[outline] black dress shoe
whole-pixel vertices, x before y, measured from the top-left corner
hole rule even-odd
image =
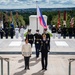
[[[44,68],[41,69],[44,70]]]
[[[27,69],[30,70],[30,68]]]
[[[47,70],[47,68],[44,69]]]
[[[26,70],[26,68],[23,69]]]

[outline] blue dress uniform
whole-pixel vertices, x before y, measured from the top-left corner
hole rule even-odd
[[[8,38],[9,32],[9,28],[7,26],[5,29],[5,36],[7,40]]]
[[[40,57],[39,56],[39,52],[41,43],[41,38],[42,40],[41,34],[39,34],[39,30],[36,30],[36,33],[34,35],[35,42],[34,40],[35,44],[36,54],[36,58]]]
[[[65,40],[67,32],[67,28],[64,26],[62,30],[63,37]]]
[[[31,44],[31,48],[32,47],[34,40],[34,36],[35,35],[31,34],[31,29],[28,30],[28,35],[27,33],[26,38],[29,40],[27,41]]]
[[[4,32],[3,28],[0,28],[0,38],[3,39]]]
[[[68,28],[69,37],[71,40],[73,32],[73,28],[69,27],[71,28]]]
[[[52,30],[53,38],[55,38],[56,30],[55,24],[54,26],[53,24]]]
[[[47,70],[48,58],[48,54],[49,50],[48,41],[47,39],[42,39],[41,42],[41,46],[40,50],[41,54],[41,58],[42,70],[45,70],[43,69]],[[44,35],[44,34],[43,33],[43,35]]]
[[[14,33],[14,28],[12,26],[10,29],[10,33],[11,39],[13,39]]]
[[[75,27],[73,27],[73,33],[75,39]]]

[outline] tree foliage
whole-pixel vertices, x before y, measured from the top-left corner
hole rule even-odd
[[[18,22],[19,26],[23,25],[21,26],[29,25],[29,16],[32,15],[36,15],[36,11],[32,12],[33,11],[28,12],[19,12]],[[50,25],[57,25],[58,17],[58,11],[42,11],[42,14],[47,16],[48,17],[47,20],[47,24]],[[67,17],[66,24],[67,22],[67,27],[70,27],[70,22],[72,15],[74,18],[75,14],[75,10],[71,10],[73,11],[67,11]],[[60,23],[63,27],[63,20],[64,14],[63,16],[64,12],[65,11],[60,11]],[[16,18],[15,13],[13,13],[14,23],[14,25],[18,24],[16,22]],[[9,14],[8,16],[10,17]],[[75,22],[75,17],[74,20]],[[3,12],[3,14],[4,14],[4,13]]]

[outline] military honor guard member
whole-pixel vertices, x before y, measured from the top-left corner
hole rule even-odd
[[[68,28],[69,37],[71,40],[73,32],[73,28],[71,26],[70,28]]]
[[[39,32],[39,30],[36,30],[36,33],[34,35],[34,40],[36,52],[36,58],[40,57],[39,56],[39,51],[40,49],[42,36],[41,35]]]
[[[3,39],[4,31],[2,27],[0,27],[0,38]]]
[[[75,27],[73,27],[73,33],[75,39]]]
[[[19,30],[18,26],[16,26],[15,31],[15,36],[17,40],[19,37]]]
[[[67,30],[65,24],[62,30],[63,38],[65,39],[66,38]]]
[[[52,30],[53,38],[55,38],[56,33],[56,29],[55,25],[53,25]]]
[[[31,29],[28,29],[28,31],[26,37],[28,40],[28,41],[31,45],[31,47],[32,47],[34,40],[34,36],[31,32]]]
[[[9,32],[9,28],[7,26],[5,29],[5,36],[7,40],[8,38]]]
[[[11,25],[10,29],[10,33],[11,39],[13,39],[14,33],[14,29]]]
[[[42,70],[47,70],[48,58],[48,54],[49,50],[50,50],[48,45],[48,41],[46,37],[46,34],[44,34],[42,35],[41,46],[40,50],[41,54],[41,58]]]

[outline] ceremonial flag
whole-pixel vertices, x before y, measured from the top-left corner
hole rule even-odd
[[[2,27],[4,27],[3,24],[3,15],[1,11],[0,13],[0,27],[4,28]]]
[[[74,17],[72,9],[70,12],[71,18],[70,23],[70,27],[74,27]]]
[[[14,13],[10,12],[10,21],[11,23],[10,25],[13,29],[14,27],[14,19],[13,14]]]
[[[57,25],[58,29],[60,25],[60,11],[58,11],[58,27]]]
[[[64,11],[64,16],[63,21],[63,25],[66,25],[66,11]]]
[[[66,22],[66,11],[64,11],[64,19]]]
[[[43,28],[47,28],[47,25],[45,21],[43,16],[39,7],[37,7],[37,16],[39,20],[40,24]]]
[[[70,26],[73,27],[74,25],[74,17],[72,17],[70,22]]]

